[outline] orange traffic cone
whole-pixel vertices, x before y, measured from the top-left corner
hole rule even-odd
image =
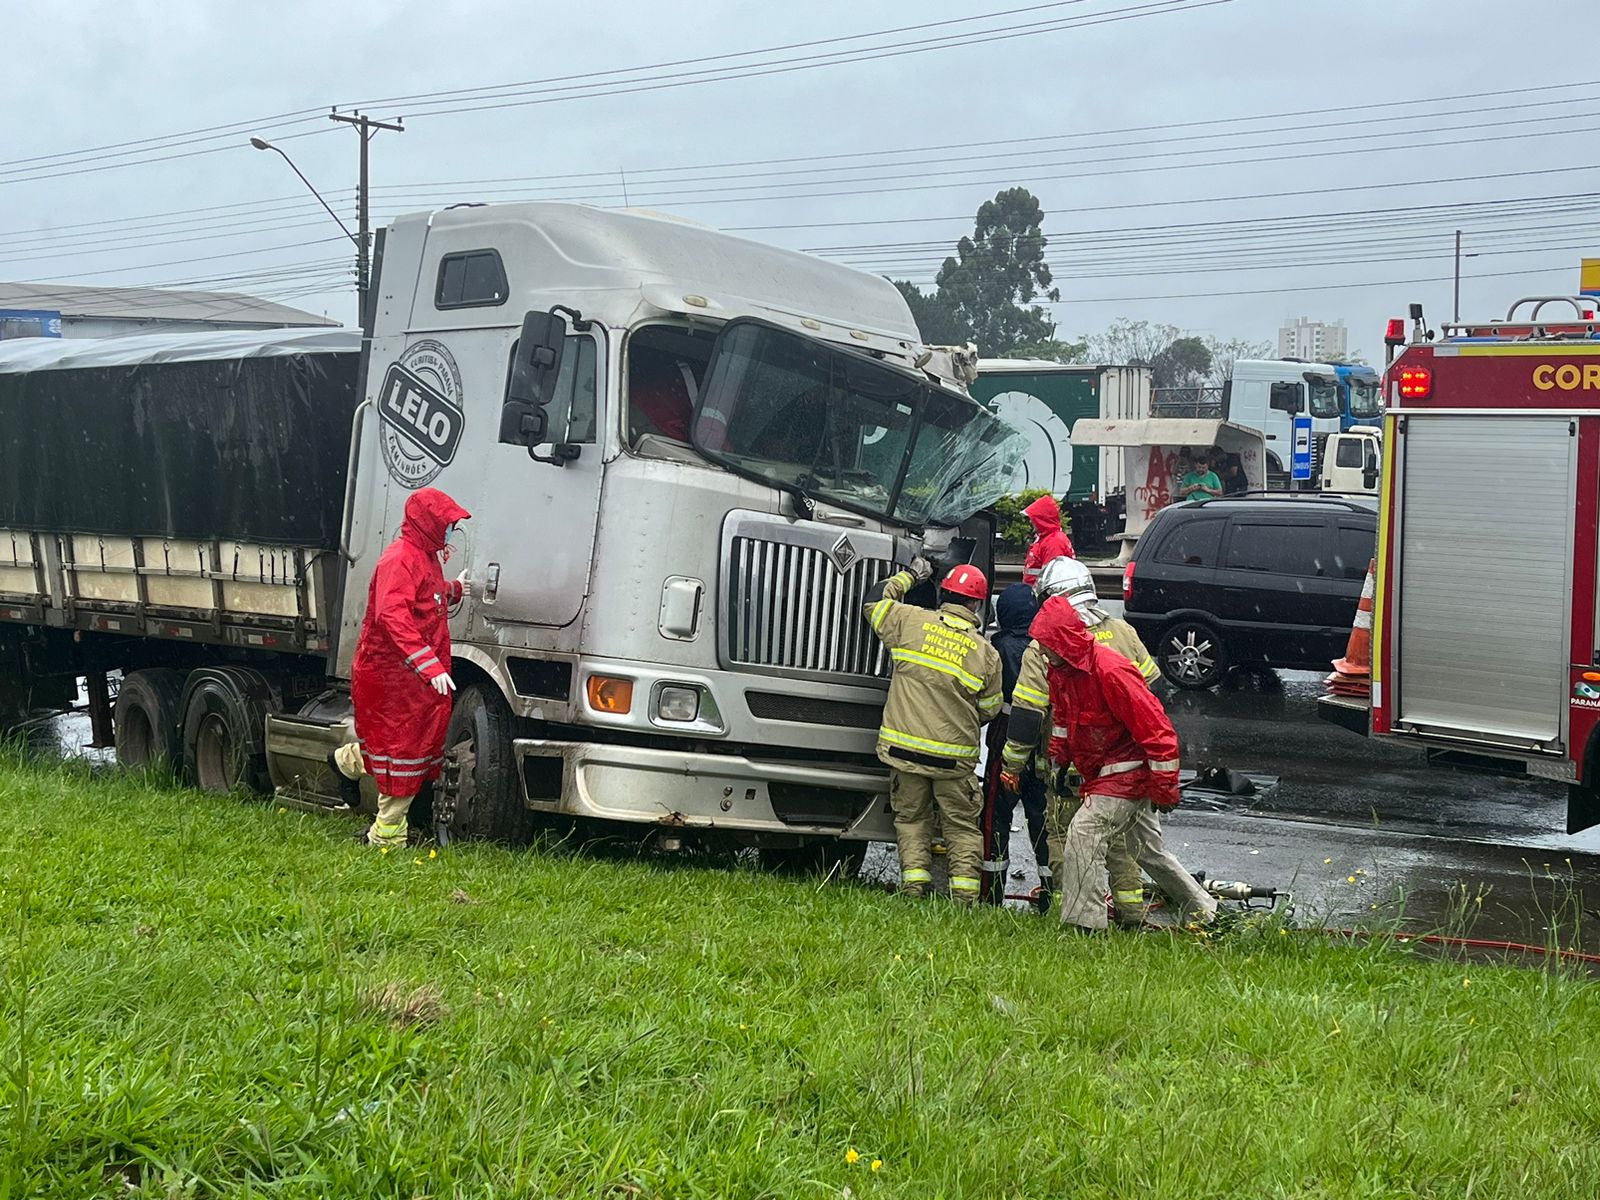
[[[1370,561],[1345,656],[1333,662],[1334,672],[1325,682],[1331,693],[1344,695],[1368,695],[1371,689],[1371,659],[1373,618],[1375,595],[1375,559]]]

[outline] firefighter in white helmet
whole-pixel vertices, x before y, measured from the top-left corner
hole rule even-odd
[[[985,573],[970,564],[956,565],[941,582],[937,610],[904,603],[903,597],[914,585],[932,577],[933,566],[921,557],[876,587],[865,608],[866,620],[891,653],[892,676],[877,743],[878,758],[891,768],[891,805],[894,813],[904,894],[926,896],[931,882],[934,815],[939,812],[948,858],[952,899],[969,906],[978,900],[983,847],[978,821],[982,801],[975,770],[980,754],[980,727],[998,715],[1002,704],[1002,666],[999,654],[982,636],[979,615],[989,593]]]
[[[1044,566],[1034,588],[1040,603],[1053,596],[1063,596],[1074,606],[1096,642],[1117,652],[1136,666],[1148,685],[1154,682],[1160,671],[1131,625],[1101,609],[1091,571],[1076,559],[1059,557]],[[1029,757],[1038,756],[1047,761],[1051,728],[1046,656],[1036,639],[1026,648],[1013,694],[1008,738],[1003,754],[1002,786],[1015,789]],[[1046,824],[1050,863],[1040,867],[1041,888],[1047,891],[1060,876],[1067,829],[1080,804],[1076,772],[1068,770],[1043,770],[1047,781]],[[1118,923],[1130,926],[1142,924],[1147,909],[1141,873],[1130,841],[1108,848],[1107,865]]]

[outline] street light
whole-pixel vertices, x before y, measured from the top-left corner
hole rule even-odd
[[[251,146],[258,150],[270,150],[276,152],[285,161],[327,212],[338,224],[345,235],[356,246],[359,258],[362,250],[361,243],[286,153],[279,147],[259,137],[252,136],[249,140]],[[358,300],[360,312],[365,313],[364,279]]]

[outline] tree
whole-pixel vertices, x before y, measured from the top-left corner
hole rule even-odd
[[[1370,365],[1362,353],[1358,350],[1339,357],[1330,358],[1326,360],[1330,365],[1363,366]]]
[[[1068,342],[1051,338],[1040,342],[1019,344],[999,357],[1021,359],[1036,359],[1060,363],[1081,363],[1087,361],[1089,343],[1086,338]]]
[[[931,295],[923,292],[910,282],[896,280],[895,285],[905,299],[924,342],[935,345],[951,345],[960,346],[974,340],[973,330],[955,311],[949,300],[936,293]]]
[[[1151,362],[1153,385],[1158,388],[1179,387],[1196,387],[1204,384],[1212,367],[1212,353],[1203,340],[1195,336],[1176,337],[1153,356]]]
[[[1269,343],[1236,338],[1224,342],[1213,337],[1206,340],[1207,347],[1211,354],[1208,383],[1212,386],[1219,387],[1232,377],[1234,363],[1238,360],[1265,359],[1273,357],[1275,348]]]
[[[1150,366],[1161,352],[1181,337],[1183,332],[1176,326],[1119,318],[1106,331],[1089,339],[1090,353],[1093,360],[1105,364]]]
[[[1060,298],[1044,256],[1048,240],[1042,230],[1044,212],[1038,200],[1026,188],[1005,189],[978,208],[972,236],[962,238],[940,268],[931,296],[905,281],[895,282],[911,309],[925,341],[937,343],[975,342],[984,356],[1040,357],[1069,362],[1082,351],[1079,345],[1055,340],[1056,324],[1035,300]]]

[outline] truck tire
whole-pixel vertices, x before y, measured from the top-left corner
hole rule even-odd
[[[512,749],[512,715],[501,695],[488,684],[473,684],[457,693],[445,739],[445,756],[457,754],[463,763],[453,814],[447,828],[454,839],[468,841],[494,841],[517,845],[531,841],[535,816],[523,803],[522,790]]]
[[[125,676],[118,693],[113,712],[114,741],[118,763],[129,769],[158,768],[164,765],[174,769],[182,762],[178,720],[184,676],[177,670],[157,668],[136,671]]]
[[[191,674],[184,690],[180,728],[184,770],[187,779],[202,791],[214,793],[247,792],[269,794],[271,787],[264,749],[264,716],[273,706],[270,689],[258,673],[245,668],[204,668]]]
[[[1202,620],[1184,619],[1175,622],[1163,629],[1157,642],[1156,657],[1162,676],[1176,687],[1188,690],[1210,689],[1223,681],[1229,664],[1228,650],[1217,630]]]

